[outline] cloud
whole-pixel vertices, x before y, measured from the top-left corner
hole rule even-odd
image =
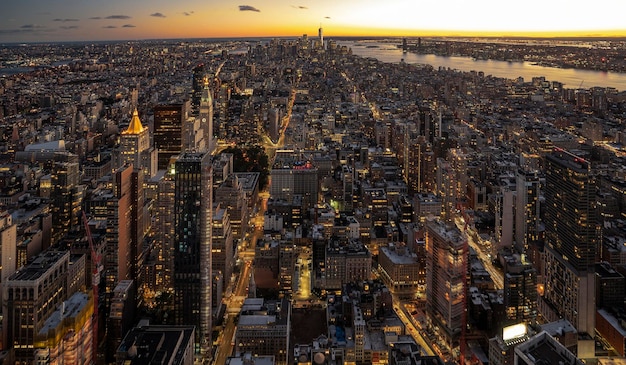
[[[27,25],[23,25],[19,28],[24,29],[40,29],[45,27],[39,25],[33,24],[25,24]]]
[[[134,28],[137,26],[130,24],[126,24],[121,27],[125,28]]]
[[[298,6],[296,5],[292,5],[293,8],[298,9],[308,9],[308,7],[299,5]]]
[[[165,15],[159,12],[154,13],[150,14],[151,17],[156,17],[163,18],[167,17]]]
[[[75,25],[71,25],[73,26],[60,26],[60,29],[68,30],[73,29],[78,29],[79,27]]]
[[[117,28],[117,27],[113,25],[109,25],[107,26],[103,26],[104,29],[112,29]]]
[[[100,17],[96,16],[95,17],[91,17],[88,19],[96,20],[103,19]]]
[[[0,34],[24,34],[47,33],[55,31],[54,29],[47,28],[44,26],[33,24],[27,24],[15,29],[0,29]]]
[[[66,19],[57,18],[52,20],[55,22],[75,22],[79,21],[79,19],[65,18]]]
[[[242,11],[247,11],[260,12],[260,10],[252,6],[246,5],[239,5],[239,10]]]
[[[331,17],[330,16],[326,16],[323,18],[327,19],[331,19]]]
[[[104,19],[129,19],[132,17],[125,15],[111,15],[109,16],[108,16]]]
[[[190,15],[194,14],[194,11],[191,11],[187,12],[183,12],[183,15],[188,16],[192,16]]]

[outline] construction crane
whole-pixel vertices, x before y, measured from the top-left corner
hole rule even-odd
[[[87,217],[84,210],[82,212],[82,217],[89,245],[92,267],[92,286],[94,305],[92,326],[93,332],[93,348],[92,352],[93,360],[93,364],[97,363],[98,345],[98,328],[99,316],[98,312],[99,300],[99,293],[100,275],[102,270],[101,261],[101,256],[95,249]]]

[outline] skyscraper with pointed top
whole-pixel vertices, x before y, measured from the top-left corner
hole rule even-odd
[[[204,134],[205,144],[208,148],[208,152],[210,153],[214,150],[215,146],[213,131],[213,101],[211,93],[209,86],[208,78],[206,76],[204,79],[204,84],[201,96],[200,103],[199,118],[201,119],[201,123]]]
[[[130,163],[134,166],[143,170],[145,176],[150,177],[156,173],[157,169],[157,154],[155,149],[150,146],[149,128],[143,126],[140,120],[137,109],[135,109],[132,116],[130,123],[127,129],[122,132],[120,136],[119,159],[118,168]]]

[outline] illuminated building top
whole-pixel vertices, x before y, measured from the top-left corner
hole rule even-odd
[[[135,108],[130,124],[126,130],[121,133],[123,134],[140,134],[144,129],[138,116],[138,112]]]

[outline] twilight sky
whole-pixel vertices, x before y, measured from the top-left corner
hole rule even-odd
[[[0,42],[29,42],[171,38],[285,36],[316,35],[318,26],[323,25],[325,36],[362,35],[425,36],[442,35],[522,35],[541,36],[564,35],[593,36],[626,36],[626,22],[623,16],[626,5],[625,0],[431,0],[195,0],[2,0],[0,7]]]

